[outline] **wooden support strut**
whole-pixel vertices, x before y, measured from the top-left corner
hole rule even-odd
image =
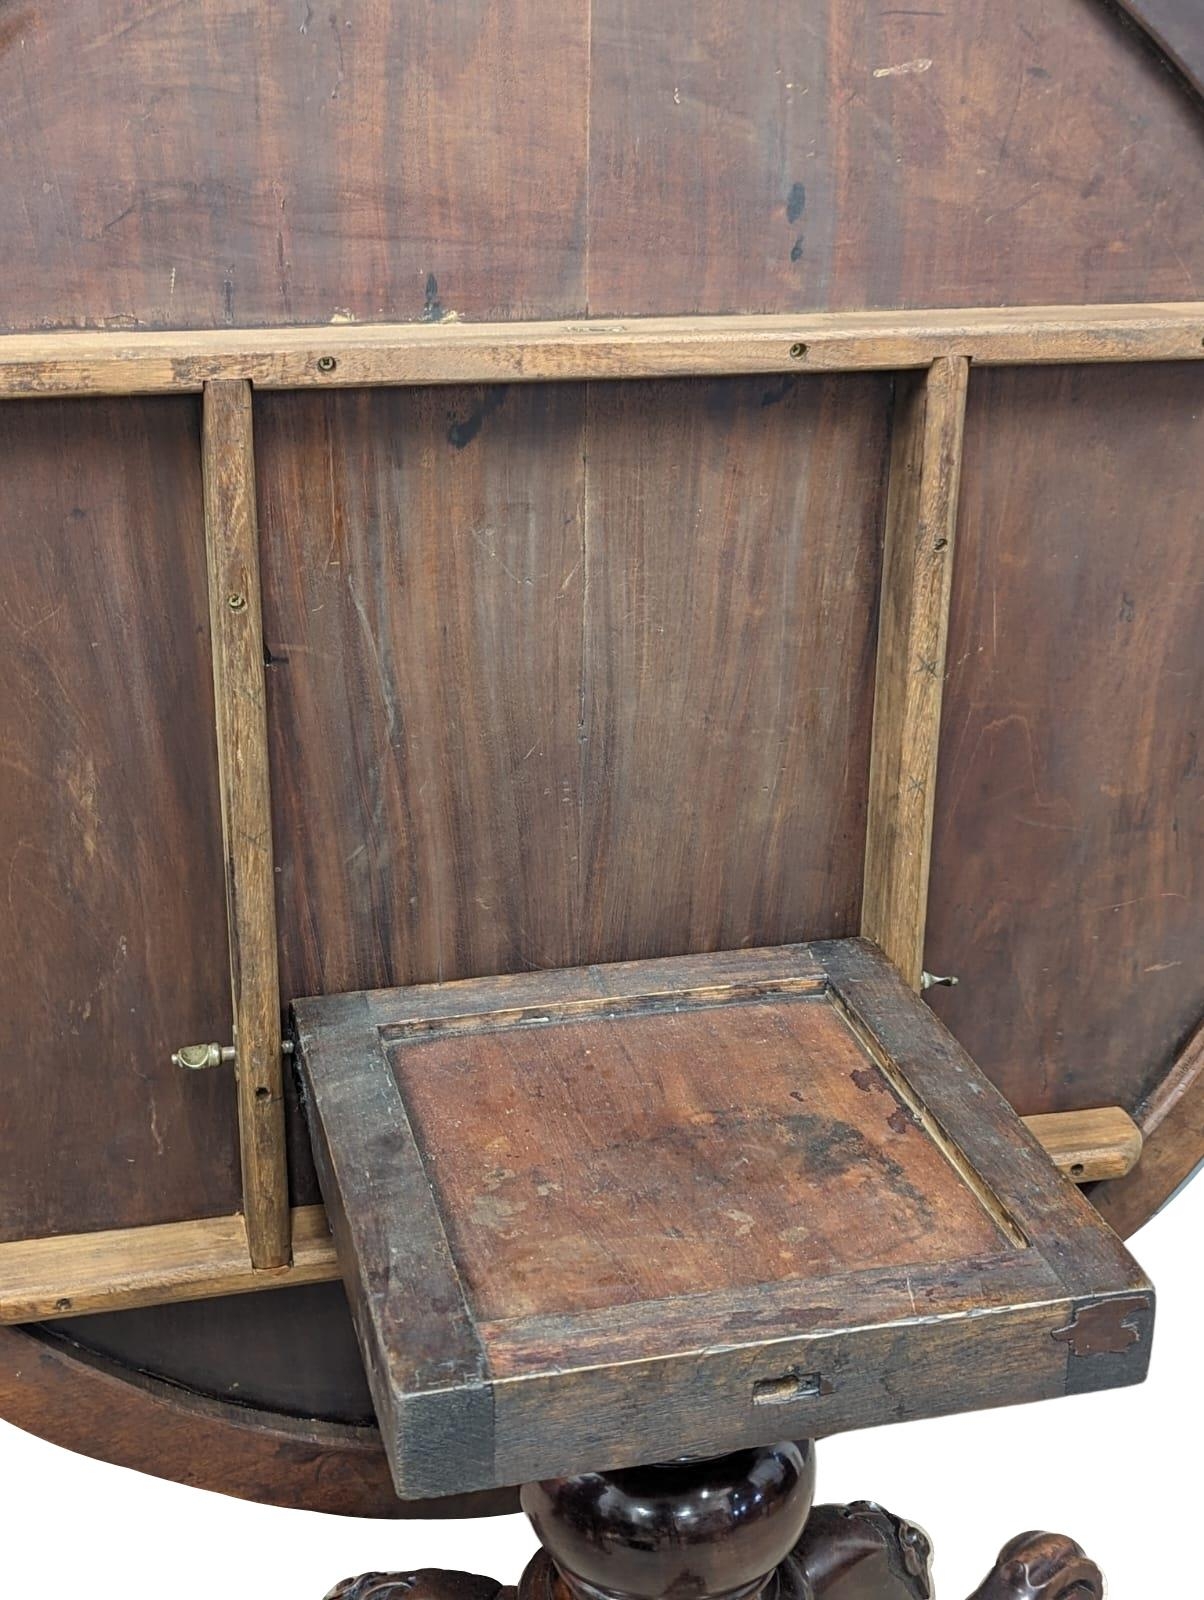
[[[272,1270],[255,1270],[248,1260],[248,1233],[244,1216],[222,1217],[0,1244],[0,1324],[18,1324],[337,1280],[341,1271],[323,1207],[309,1206],[291,1210],[292,1264]],[[1124,1111],[1116,1107],[1027,1118],[1026,1123],[1059,1169],[1081,1184],[1131,1171],[1141,1152],[1141,1134]]]
[[[63,332],[0,335],[0,398],[196,393],[213,380],[245,379],[264,389],[538,382],[798,372],[898,371],[929,368],[936,359],[972,359],[976,366],[1204,360],[1204,303],[836,312],[461,324],[379,324],[160,332]]]
[[[225,863],[233,1017],[246,1240],[253,1269],[279,1269],[291,1259],[282,1074],[281,1029],[258,543],[250,383],[237,378],[206,383],[203,399],[203,480],[219,778]]]
[[[918,382],[907,377],[899,381],[893,427],[883,563],[861,928],[862,935],[875,941],[914,989],[921,987],[939,732],[969,364],[965,357],[939,357]]]

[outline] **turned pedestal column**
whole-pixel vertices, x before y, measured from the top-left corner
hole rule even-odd
[[[523,1487],[522,1504],[542,1544],[514,1590],[469,1574],[429,1570],[402,1575],[368,1574],[336,1587],[330,1600],[652,1600],[933,1600],[930,1544],[924,1532],[869,1501],[814,1507],[815,1456],[812,1444],[786,1442],[705,1461],[689,1461],[548,1480]],[[1070,1539],[1035,1532],[1012,1540],[971,1600],[1102,1600],[1103,1586],[1099,1570]]]

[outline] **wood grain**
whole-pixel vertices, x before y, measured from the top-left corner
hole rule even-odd
[[[1125,1238],[1134,1232],[1198,1171],[1204,1159],[1204,1023],[1191,1034],[1169,1071],[1137,1113],[1145,1144],[1140,1164],[1127,1174],[1092,1190],[1092,1201],[1112,1227]]]
[[[862,940],[623,965],[614,983],[606,967],[297,1002],[293,1019],[322,1178],[376,1408],[401,1495],[428,1494],[644,1461],[654,1452],[716,1454],[786,1431],[802,1435],[1140,1380],[1148,1357],[1152,1296],[1139,1268],[881,954]],[[1073,1331],[1088,1312],[1112,1338],[1116,1351],[1088,1371]],[[515,1015],[515,989],[535,991],[550,988],[542,1016]],[[792,1374],[799,1380],[771,1416],[757,1398]],[[612,1000],[608,1012],[559,1011],[569,996]],[[715,969],[730,977],[745,959],[750,973],[726,994]],[[829,988],[809,993],[817,963]]]
[[[336,1281],[342,1275],[324,1209],[314,1204],[291,1212],[292,1260],[280,1269],[254,1269],[250,1264],[243,1214],[141,1227],[0,1243],[0,1325],[52,1320],[62,1323],[135,1309],[179,1304]],[[1118,1177],[1132,1170],[1141,1152],[1141,1131],[1119,1107],[1032,1117],[1023,1120],[1057,1167],[1080,1185]],[[617,996],[595,1001],[561,1001],[561,1009],[584,1016],[586,1010],[613,1010]],[[489,1016],[491,1026],[522,1025],[523,1012]],[[1151,1172],[1164,1177],[1168,1167],[1156,1141]],[[470,1020],[449,1018],[439,1032],[453,1033]],[[449,1145],[445,1159],[452,1168],[464,1155]],[[1110,1190],[1095,1190],[1093,1201],[1108,1201]],[[90,1323],[88,1337],[102,1337],[98,1326]],[[1187,1061],[1198,1066],[1198,1049]]]
[[[152,330],[434,318],[517,319],[1196,299],[1204,292],[1199,113],[1158,62],[1097,0],[978,0],[917,13],[883,0],[824,9],[766,0],[755,26],[719,0],[551,5],[525,0],[434,8],[361,0],[337,22],[216,0],[147,9],[124,0],[83,0],[69,7],[13,6],[0,27],[3,323],[14,329]],[[10,918],[13,1042],[3,1053],[15,1086],[0,1122],[8,1221],[17,1235],[227,1214],[237,1205],[237,1157],[229,1076],[173,1074],[165,1058],[185,1038],[214,1037],[226,1015],[213,760],[192,738],[209,720],[197,522],[196,452],[160,409],[127,400],[100,424],[37,407],[4,407],[4,526],[12,545],[4,660],[20,662],[3,754],[38,774],[0,787],[5,857],[23,918]],[[1103,833],[1085,776],[1066,787],[1085,824],[1082,909],[1156,894],[1114,914],[1125,934],[1092,942],[1091,920],[1074,929],[1080,879],[1045,855],[1051,817],[1008,789],[1028,757],[1002,749],[1029,711],[992,693],[998,728],[952,653],[946,737],[967,726],[943,768],[983,805],[935,858],[932,965],[969,975],[961,990],[932,996],[1026,1110],[1143,1101],[1196,1022],[1192,801],[1188,751],[1177,742],[1196,695],[1180,623],[1195,582],[1183,553],[1200,547],[1182,508],[1198,497],[1196,371],[1158,402],[1129,367],[1099,422],[1125,466],[1109,507],[1107,450],[1067,480],[1091,430],[1065,432],[1031,388],[1007,391],[1036,421],[992,419],[1006,457],[991,488],[1023,550],[1032,498],[1090,504],[1073,537],[1114,571],[1119,522],[1137,507],[1144,560],[1175,650],[1159,655],[1158,734],[1138,762],[1154,811],[1130,795]],[[239,1321],[254,1299],[131,1314],[130,1364],[184,1373],[182,1327],[213,1356],[290,1377],[293,1307],[269,1294],[280,1327]],[[330,928],[329,972],[387,970],[393,946],[387,899],[340,900],[330,874],[313,907],[293,898],[280,932],[315,972]],[[445,868],[420,914],[470,969],[508,941],[475,906],[467,875]],[[102,818],[96,863],[83,862],[54,751],[63,747],[95,763]],[[1038,667],[1064,718],[1108,727],[1115,658],[1086,647],[1068,637],[1105,691],[1070,717],[1082,684],[1065,658]],[[261,1495],[305,1480],[246,1432],[242,1448]],[[992,562],[965,576],[980,603],[961,649],[991,645]],[[274,751],[278,772],[322,773],[303,718],[298,746]],[[1038,585],[1016,596],[1016,637],[1047,603]],[[1052,996],[1075,995],[1074,1037],[1062,1038]],[[1108,758],[1079,725],[1068,739],[1101,771]],[[1069,566],[1055,564],[1056,618],[1068,618]],[[1007,888],[1002,922],[979,921],[998,880]],[[326,473],[309,462],[308,499],[324,502]],[[525,882],[514,894],[524,913],[549,903]],[[1155,856],[1176,814],[1180,854]],[[505,501],[482,501],[480,526],[497,526]],[[1165,808],[1172,772],[1181,772],[1182,809]],[[182,1422],[163,1469],[188,1457]],[[95,1438],[107,1438],[105,1408],[91,1407]],[[1116,751],[1133,718],[1116,710]],[[30,1405],[45,1378],[28,1363]],[[65,594],[68,607],[23,636]],[[333,1354],[321,1401],[342,1370]],[[81,64],[67,94],[62,62]],[[49,852],[38,871],[26,838]]]
[[[489,1321],[562,1313],[816,1276],[850,1268],[932,1264],[951,1250],[983,1256],[1000,1247],[1003,1235],[933,1142],[909,1139],[910,1120],[889,1085],[821,995],[787,1003],[774,998],[633,1015],[621,1011],[485,1032],[398,1038],[387,1052],[479,1316]],[[732,1062],[741,1062],[739,1089],[732,1082]],[[884,1114],[869,1119],[867,1103]]]
[[[118,1228],[230,1213],[239,1203],[235,1100],[229,1074],[178,1073],[168,1058],[180,1042],[228,1026],[229,1008],[202,523],[198,407],[190,400],[130,401],[116,410],[94,402],[0,408],[0,556],[6,576],[0,614],[4,691],[0,695],[0,897],[0,963],[5,977],[0,1032],[0,1240],[93,1228]]]
[[[863,846],[873,664],[873,631],[887,442],[888,386],[877,378],[614,385],[591,392],[583,534],[584,589],[580,726],[580,943],[576,959],[605,961],[765,944],[856,932]]]
[[[277,1269],[255,1269],[250,1265],[246,1219],[242,1215],[0,1244],[0,1325],[96,1314],[179,1301],[210,1298],[328,1280],[338,1275],[334,1247],[322,1207],[294,1209],[291,1218],[291,1262]]]
[[[190,333],[70,333],[0,336],[0,398],[27,398],[198,392],[212,380],[245,380],[264,390],[790,373],[882,371],[929,367],[936,359],[962,357],[982,366],[1203,359],[1204,304],[1188,302],[1158,305],[1075,305],[906,312],[801,313],[532,323],[334,326],[205,330]]]
[[[1118,369],[977,374],[970,390],[934,839],[927,966],[962,979],[957,988],[928,990],[929,1001],[1022,1114],[1119,1104],[1134,1115],[1164,1078],[1204,1009],[1198,957],[1204,945],[1204,778],[1197,745],[1198,709],[1204,698],[1198,607],[1204,568],[1198,485],[1187,467],[1204,449],[1204,416],[1194,369],[1175,366],[1143,373]],[[1135,491],[1147,472],[1160,484],[1157,494]]]
[[[923,963],[942,696],[969,367],[964,357],[937,360],[922,381],[900,384],[894,417],[881,594],[861,932],[881,947],[913,988],[919,988]]]
[[[1059,1170],[1080,1184],[1121,1177],[1133,1170],[1143,1155],[1143,1131],[1124,1110],[1117,1106],[1077,1112],[1031,1116],[1023,1120]]]
[[[206,386],[203,405],[203,478],[218,759],[225,869],[244,1210],[251,1261],[256,1268],[276,1268],[288,1263],[290,1242],[284,1124],[280,993],[278,967],[256,497],[250,384],[219,381]]]

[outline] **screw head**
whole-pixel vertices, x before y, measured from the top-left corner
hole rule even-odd
[[[316,362],[316,366],[318,371],[324,374],[335,372],[337,365],[336,357],[325,355],[318,358]]]
[[[230,610],[235,612],[239,612],[247,608],[247,600],[245,595],[240,592],[236,592],[229,595],[227,603]]]
[[[800,359],[806,355],[808,348],[807,344],[802,342],[795,342],[790,346],[789,353],[790,357],[794,359]]]

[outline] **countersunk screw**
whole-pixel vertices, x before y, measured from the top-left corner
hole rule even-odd
[[[334,372],[337,366],[337,360],[332,356],[327,355],[317,358],[316,365],[318,371],[324,374],[328,374]]]
[[[230,593],[227,602],[229,609],[235,612],[239,612],[245,609],[247,605],[247,599],[241,592]]]
[[[789,354],[792,359],[799,359],[806,355],[808,348],[807,344],[802,342],[796,342],[790,346]]]

